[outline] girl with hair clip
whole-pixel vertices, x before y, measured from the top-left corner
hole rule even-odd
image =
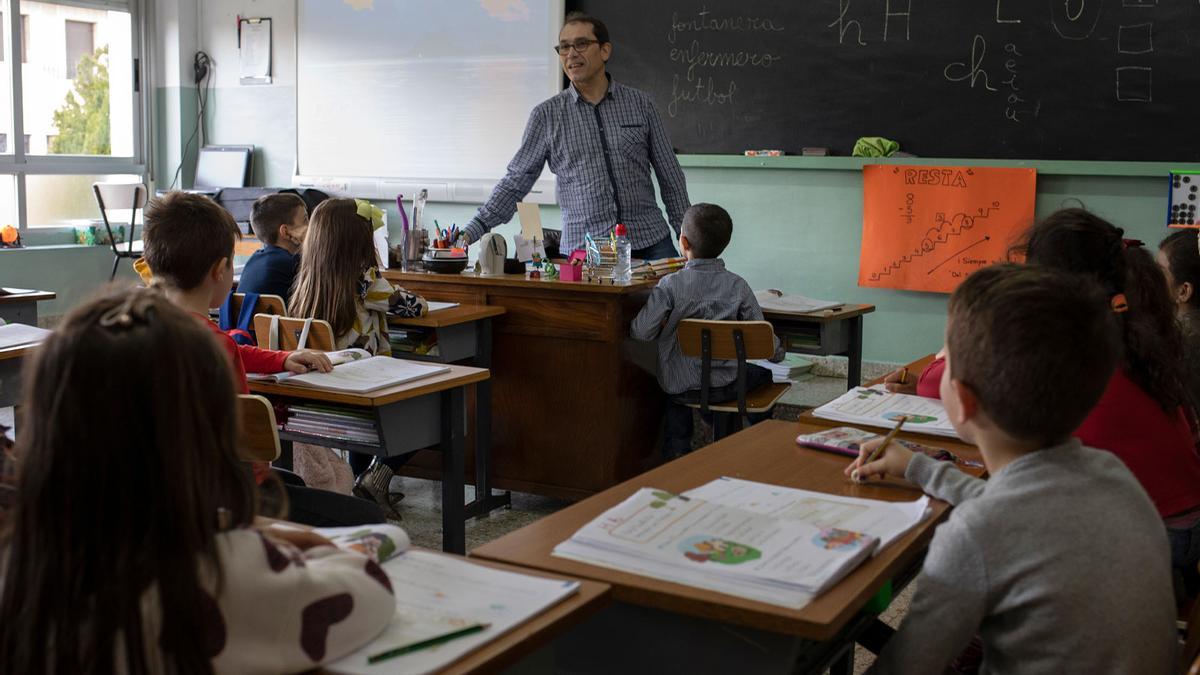
[[[16,499],[0,549],[0,673],[279,673],[311,670],[357,649],[381,631],[395,612],[390,582],[375,561],[335,547],[313,532],[256,527],[256,491],[248,469],[235,452],[239,426],[231,370],[212,366],[228,359],[205,327],[154,290],[130,289],[100,297],[72,311],[26,366],[22,424],[16,450],[18,458]]]
[[[428,313],[428,303],[420,296],[393,285],[381,276],[373,236],[373,230],[383,226],[381,211],[365,200],[329,199],[317,206],[312,213],[302,251],[301,262],[288,308],[290,316],[325,320],[331,324],[337,349],[357,347],[376,355],[391,355],[387,326],[387,314],[390,309],[401,316],[423,316]],[[374,501],[397,517],[395,502],[404,497],[399,493],[391,494],[389,486],[395,471],[407,461],[408,455],[381,459],[362,453],[350,452],[350,464],[355,476],[354,494]]]
[[[1111,298],[1111,308],[1120,324],[1124,348],[1122,361],[1099,402],[1075,434],[1086,445],[1111,451],[1129,467],[1152,499],[1167,527],[1175,573],[1176,601],[1181,604],[1200,593],[1200,474],[1195,410],[1187,390],[1186,375],[1179,365],[1183,360],[1183,339],[1164,273],[1140,241],[1124,239],[1124,231],[1083,208],[1060,209],[1030,229],[1020,250],[1028,262],[1074,272],[1095,279]]]
[[[1171,295],[1176,304],[1176,316],[1181,326],[1184,345],[1184,361],[1187,372],[1187,388],[1194,406],[1200,403],[1200,251],[1198,247],[1198,234],[1196,229],[1185,229],[1174,232],[1160,242],[1156,259],[1166,276]]]

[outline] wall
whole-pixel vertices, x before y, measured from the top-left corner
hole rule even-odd
[[[939,349],[944,331],[946,295],[857,288],[856,281],[861,232],[861,173],[843,168],[794,169],[755,169],[704,166],[703,158],[684,158],[691,200],[721,203],[735,218],[735,236],[725,258],[730,268],[744,275],[754,288],[773,287],[821,298],[877,304],[877,312],[867,317],[864,350],[867,360],[904,361]],[[217,62],[209,124],[209,143],[254,143],[256,147],[256,184],[288,185],[295,154],[294,3],[289,0],[214,0],[202,2],[198,43]],[[1037,207],[1040,216],[1076,199],[1127,228],[1129,235],[1155,245],[1166,233],[1163,225],[1165,204],[1163,178],[1156,176],[1099,176],[1040,174]],[[0,284],[66,289],[64,305],[75,302],[96,277],[107,278],[107,253],[102,249],[89,252],[87,265],[73,257],[67,264],[55,264],[56,253],[24,260],[14,269],[0,250]],[[236,82],[236,15],[272,17],[275,84],[243,87]],[[180,77],[190,69],[191,57],[181,36],[176,36],[172,62],[163,67],[174,76],[174,85],[159,88],[160,103],[167,99],[156,122],[161,135],[180,143],[179,113],[188,99]],[[465,224],[476,207],[463,204],[430,204],[429,215],[444,224]],[[542,208],[544,225],[555,228],[560,221],[557,207]],[[180,8],[175,19],[187,38],[188,15],[196,6]],[[400,223],[394,204],[385,204],[393,231]],[[510,237],[518,229],[512,223],[498,230]],[[181,7],[191,0],[171,1]]]

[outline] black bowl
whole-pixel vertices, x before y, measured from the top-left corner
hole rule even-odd
[[[467,267],[467,259],[465,257],[456,259],[448,259],[436,260],[424,259],[422,263],[425,269],[431,272],[443,274],[456,274],[461,272]]]

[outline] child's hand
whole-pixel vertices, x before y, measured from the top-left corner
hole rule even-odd
[[[311,350],[299,350],[291,353],[285,361],[283,366],[290,372],[300,374],[316,370],[323,373],[332,372],[333,366],[328,357],[322,352]]]
[[[319,546],[334,546],[332,541],[313,531],[273,526],[262,529],[264,533],[269,539],[290,544],[303,551]]]
[[[892,442],[882,454],[869,463],[864,463],[873,451],[884,441],[880,438],[864,443],[860,448],[859,458],[846,467],[844,471],[845,475],[850,476],[857,470],[858,481],[863,482],[872,477],[895,477],[903,479],[908,466],[914,453],[897,442]]]
[[[916,394],[916,387],[917,375],[909,371],[909,368],[899,368],[886,375],[883,381],[885,388],[890,392],[895,393]]]

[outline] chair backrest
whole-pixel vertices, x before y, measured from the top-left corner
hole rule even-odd
[[[148,200],[148,191],[145,185],[141,183],[129,183],[95,182],[93,186],[94,195],[114,253],[118,253],[118,245],[113,234],[112,227],[108,214],[109,210],[130,209],[128,234],[126,238],[127,244],[127,254],[132,254],[133,242],[136,238],[134,230],[137,210],[144,208]]]
[[[262,314],[286,316],[286,304],[282,297],[276,295],[266,294],[260,294],[255,310],[256,314]],[[236,317],[240,315],[241,311],[241,307],[245,297],[245,293],[233,293],[231,301],[231,314]]]
[[[255,334],[259,347],[271,349],[294,350],[302,348],[330,351],[336,349],[332,328],[327,321],[316,319],[290,318],[277,315],[256,314],[254,318]],[[274,323],[275,330],[271,329]]]
[[[721,321],[690,319],[680,321],[677,330],[678,341],[681,351],[685,356],[702,357],[702,332],[709,330],[712,359],[738,359],[734,335],[736,331],[741,330],[746,359],[760,359],[772,357],[775,349],[773,326],[767,321]]]
[[[238,446],[239,456],[245,461],[273,462],[280,454],[280,443],[273,406],[267,398],[256,395],[239,395],[239,406],[241,417],[241,435]]]

